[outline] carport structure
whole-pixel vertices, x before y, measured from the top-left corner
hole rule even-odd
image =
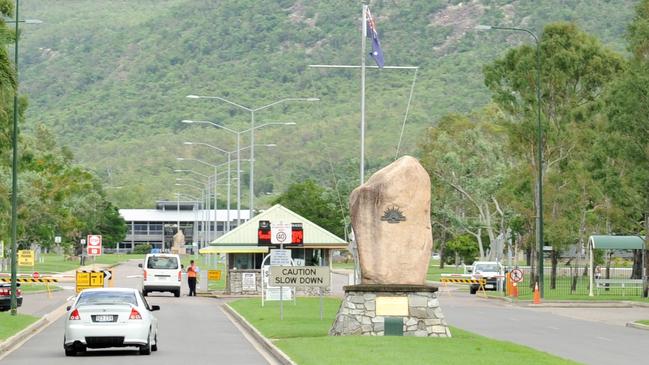
[[[600,235],[594,235],[589,237],[588,243],[589,253],[589,261],[590,265],[589,272],[589,296],[594,296],[593,289],[595,283],[594,272],[594,250],[597,249],[624,250],[634,250],[638,249],[642,250],[642,278],[644,281],[646,277],[645,270],[645,237],[641,236],[622,236]]]

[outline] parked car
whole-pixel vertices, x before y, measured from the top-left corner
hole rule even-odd
[[[11,306],[10,304],[11,294],[11,283],[0,283],[0,311],[5,311],[10,310]],[[21,290],[19,288],[21,283],[16,283],[17,287],[16,294],[17,301],[17,305],[19,308],[22,304],[23,299]]]
[[[151,351],[158,351],[158,322],[152,312],[161,309],[156,305],[150,306],[138,290],[130,288],[97,288],[83,290],[75,299],[72,305],[68,307],[68,312],[65,319],[65,330],[63,344],[66,356],[73,356],[80,352],[84,352],[88,348],[137,347],[141,355],[150,355]]]
[[[499,287],[502,288],[502,283],[504,279],[504,268],[498,261],[478,261],[473,264],[472,273],[474,277],[479,277],[487,280],[484,289],[494,291],[498,290]],[[479,289],[479,284],[472,284],[470,287],[470,294],[475,294]]]
[[[180,297],[182,276],[182,269],[179,255],[175,254],[146,254],[144,261],[144,265],[138,265],[143,268],[142,295],[147,296],[149,292],[157,291],[160,292],[172,292],[176,297]]]

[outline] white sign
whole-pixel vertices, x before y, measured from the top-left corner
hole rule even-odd
[[[283,266],[284,267],[272,266],[271,265],[269,279],[270,285],[277,286],[306,287],[330,287],[330,269],[326,266],[311,266],[297,267],[293,266],[289,267]]]
[[[84,245],[86,244],[86,239],[81,239],[80,242],[83,246]]]
[[[271,223],[271,244],[291,244],[292,240],[292,227],[290,223]]]
[[[288,287],[279,287],[269,286],[269,278],[270,266],[264,265],[262,268],[262,280],[264,281],[263,286],[265,287],[264,294],[264,300],[267,301],[292,300],[292,296],[293,292],[292,288]]]
[[[270,266],[291,266],[291,250],[287,249],[270,249]]]
[[[88,235],[87,238],[87,255],[91,256],[95,256],[103,254],[102,253],[102,236],[100,235]]]
[[[245,291],[257,291],[256,278],[256,273],[242,273],[242,290]]]
[[[61,236],[55,236],[54,241],[56,244],[60,244],[61,242]]]

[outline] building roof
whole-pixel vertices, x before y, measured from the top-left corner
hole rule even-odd
[[[645,236],[616,236],[598,235],[594,235],[589,237],[589,242],[594,249],[609,249],[620,250],[639,249],[643,249],[645,245]]]
[[[119,214],[128,222],[134,221],[137,222],[173,222],[178,221],[185,222],[204,221],[204,212],[209,212],[209,221],[214,221],[215,210],[198,210],[194,211],[190,210],[169,210],[147,209],[119,209]],[[227,220],[227,209],[222,210],[220,209],[216,211],[217,221],[221,222]],[[249,210],[241,210],[241,219],[246,221],[249,217]],[[237,210],[230,210],[230,221],[237,220]]]
[[[258,236],[259,220],[265,220],[274,223],[303,223],[303,237],[304,247],[313,248],[344,248],[348,245],[344,240],[287,208],[278,204],[256,216],[235,229],[214,240],[210,245],[217,246],[258,246]]]

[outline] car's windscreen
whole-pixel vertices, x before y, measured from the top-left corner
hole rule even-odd
[[[152,256],[148,258],[147,267],[149,269],[178,269],[178,261],[176,257]]]
[[[498,265],[477,265],[474,271],[487,272],[499,272],[499,269]]]
[[[129,303],[127,304],[137,305],[137,300],[134,292],[124,291],[83,291],[80,295],[77,305],[85,305],[106,304],[110,305],[117,304],[122,304]]]

